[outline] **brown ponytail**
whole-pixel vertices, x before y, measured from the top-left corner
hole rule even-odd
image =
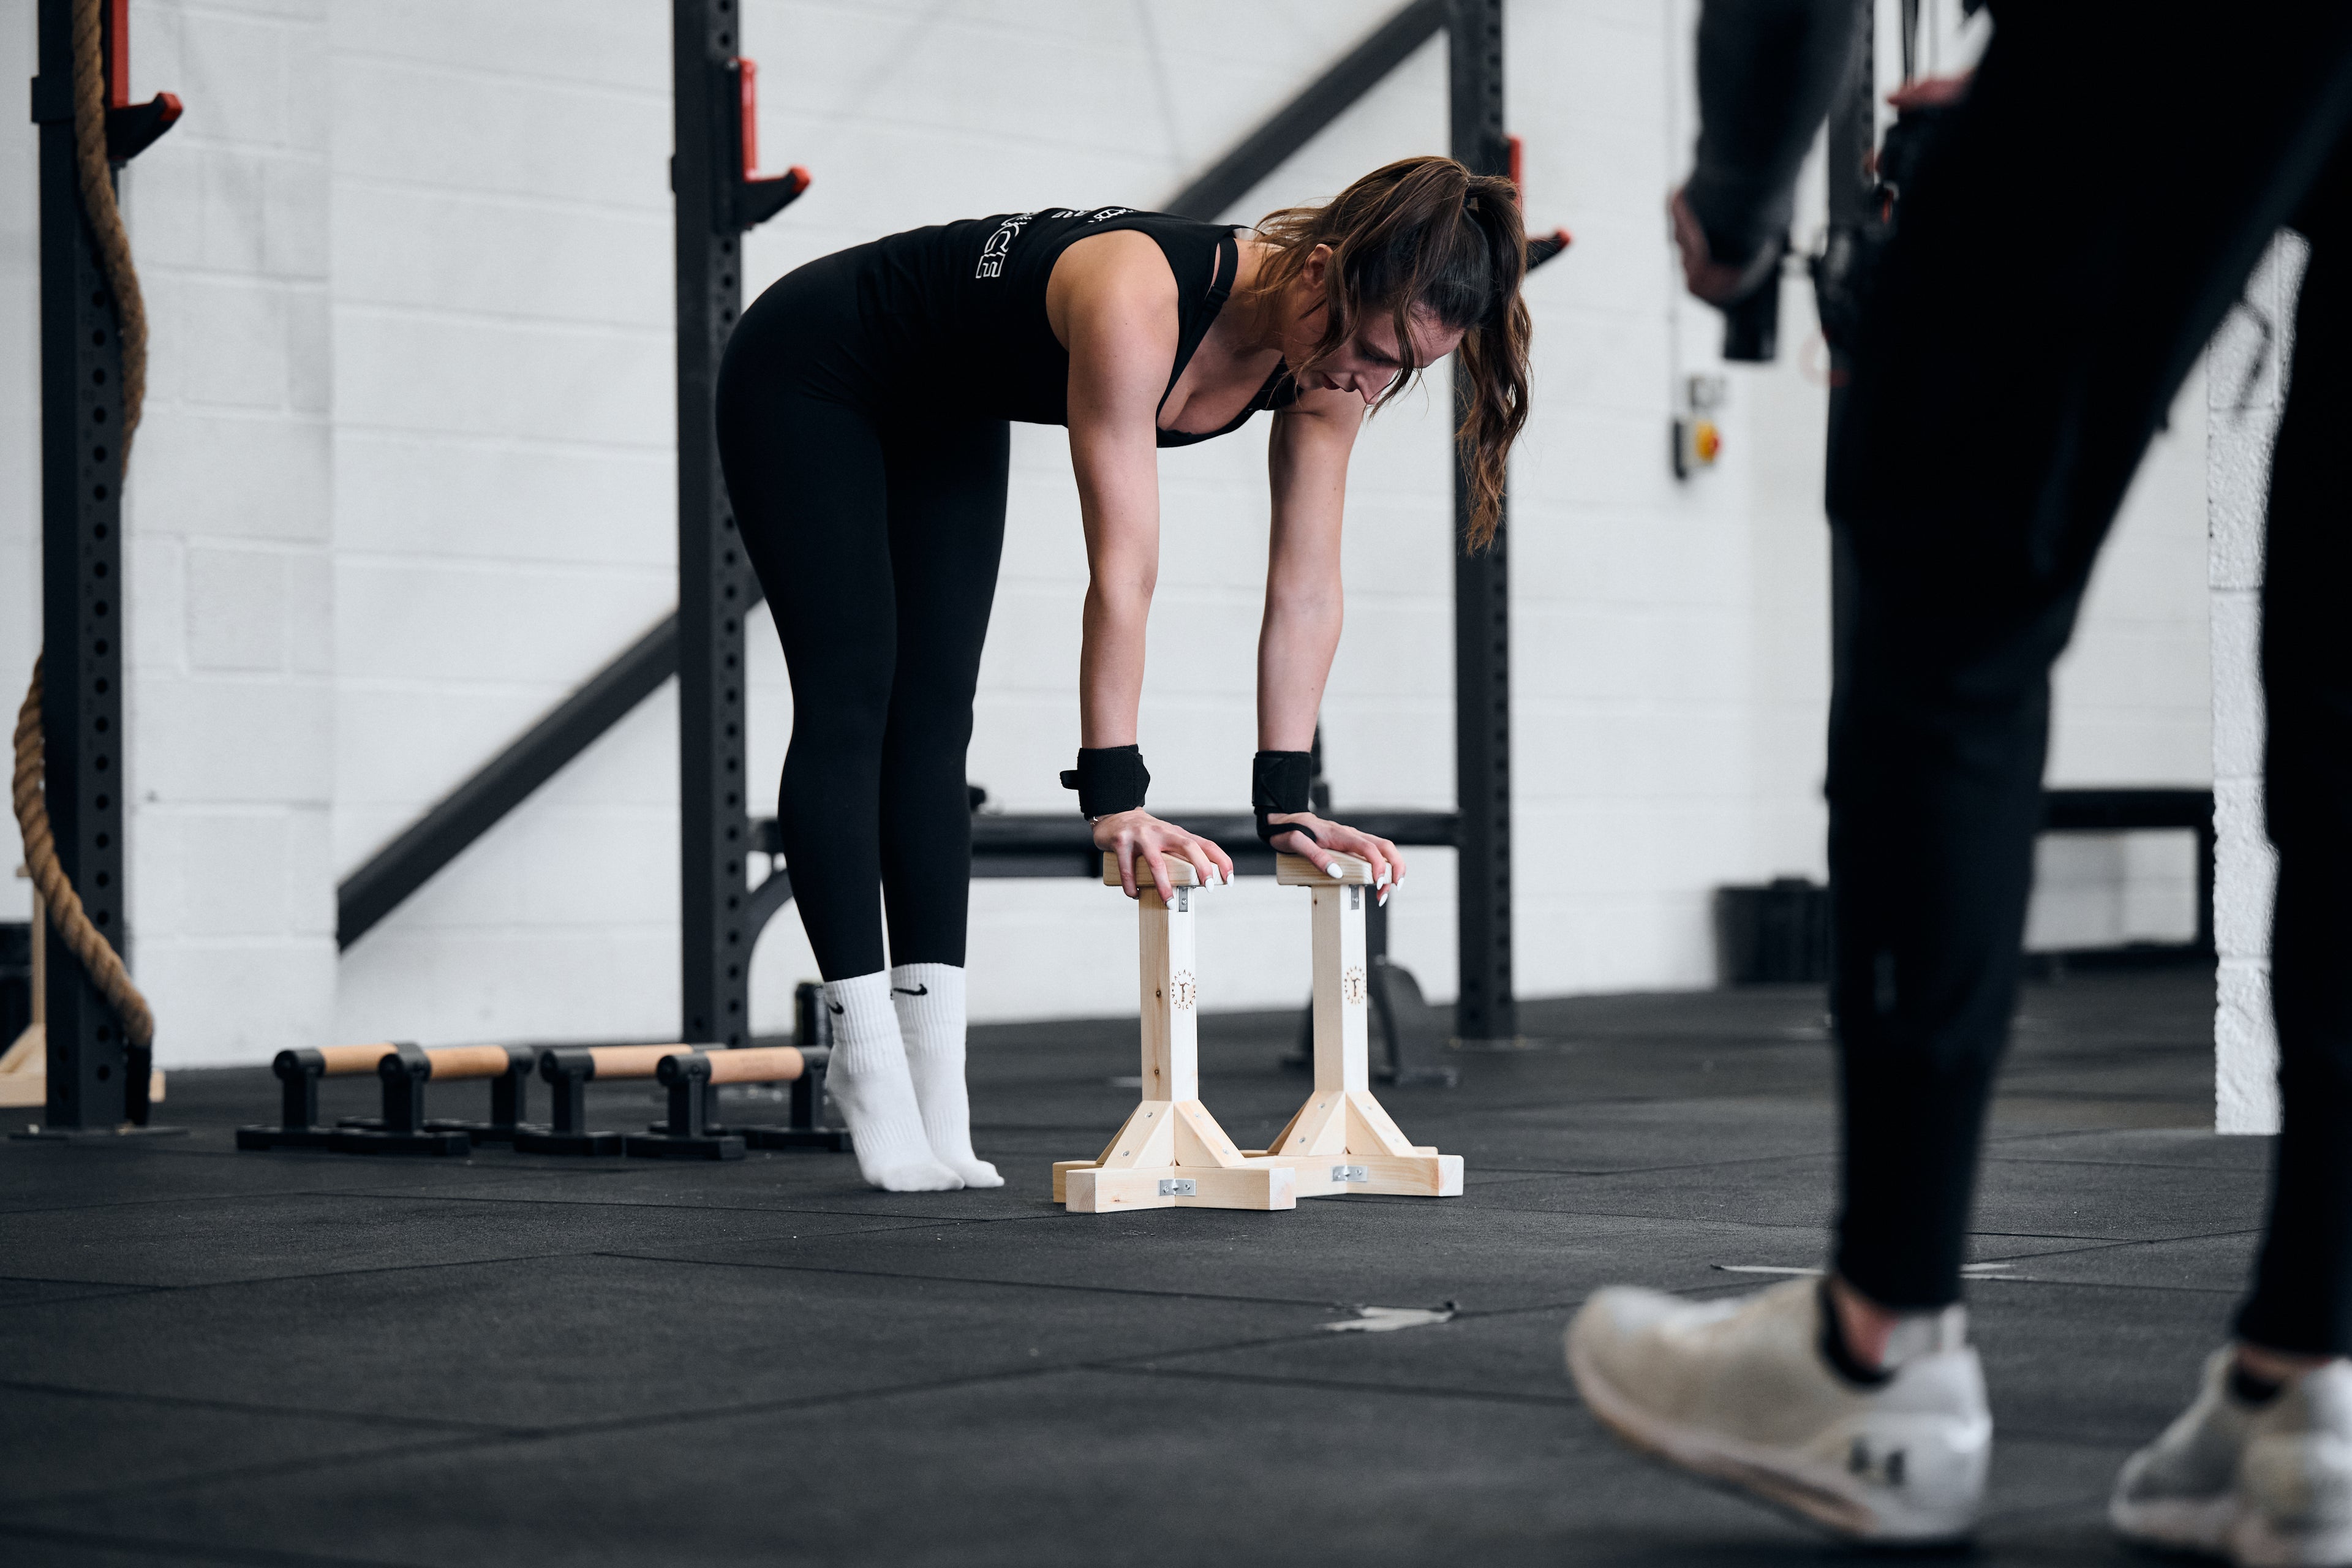
[[[1306,363],[1290,367],[1300,377],[1353,337],[1368,314],[1386,310],[1391,317],[1403,369],[1373,406],[1386,406],[1423,368],[1414,362],[1409,319],[1416,308],[1464,334],[1455,357],[1467,406],[1455,439],[1468,481],[1473,515],[1465,544],[1475,551],[1491,542],[1500,520],[1508,451],[1526,419],[1531,320],[1520,292],[1526,271],[1526,242],[1514,186],[1505,178],[1476,175],[1451,158],[1426,156],[1395,162],[1356,181],[1325,206],[1280,209],[1259,221],[1257,235],[1274,249],[1251,287],[1255,298],[1271,297],[1297,279],[1318,244],[1330,247],[1324,331]]]

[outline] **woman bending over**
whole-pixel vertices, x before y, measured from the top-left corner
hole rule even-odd
[[[815,260],[778,280],[746,311],[727,349],[718,388],[719,446],[739,529],[772,606],[790,671],[795,714],[778,807],[784,851],[834,1021],[833,1085],[867,1182],[898,1192],[1002,1184],[971,1148],[964,1075],[964,980],[971,832],[964,763],[1006,512],[1009,420],[1066,425],[1090,565],[1080,665],[1080,749],[1070,784],[1131,896],[1141,876],[1168,895],[1168,858],[1189,859],[1204,882],[1233,876],[1222,848],[1149,813],[1136,726],[1160,531],[1155,451],[1225,434],[1270,409],[1271,542],[1257,665],[1257,746],[1251,789],[1261,839],[1293,853],[1322,847],[1365,858],[1383,889],[1405,872],[1394,846],[1308,812],[1307,754],[1341,626],[1340,533],[1348,459],[1361,420],[1447,353],[1458,353],[1474,393],[1459,438],[1472,480],[1475,548],[1493,535],[1509,446],[1526,416],[1528,336],[1523,232],[1510,184],[1433,156],[1387,165],[1323,205],[1277,211],[1251,231],[1119,207],[1012,214],[908,231]]]

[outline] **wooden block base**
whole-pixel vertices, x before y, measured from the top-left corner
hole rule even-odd
[[[1463,1193],[1464,1165],[1461,1156],[1443,1154],[1433,1146],[1412,1145],[1368,1089],[1318,1089],[1273,1142],[1265,1156],[1302,1164],[1301,1195],[1352,1193],[1451,1198]]]
[[[1403,1156],[1385,1154],[1292,1155],[1244,1151],[1245,1155],[1291,1165],[1297,1173],[1298,1196],[1311,1197],[1358,1194],[1415,1196],[1461,1196],[1464,1165],[1462,1156],[1441,1154],[1432,1149]]]
[[[1096,1213],[1147,1208],[1193,1207],[1272,1211],[1296,1208],[1297,1194],[1295,1173],[1286,1163],[1270,1163],[1236,1167],[1183,1166],[1108,1168],[1091,1162],[1062,1162],[1055,1165],[1055,1197],[1072,1213]]]

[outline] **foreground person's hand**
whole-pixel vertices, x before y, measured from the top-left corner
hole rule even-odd
[[[1704,229],[1685,200],[1680,188],[1670,195],[1668,212],[1688,291],[1701,300],[1719,306],[1729,302],[1744,291],[1743,286],[1748,281],[1746,268],[1717,260],[1713,257]]]

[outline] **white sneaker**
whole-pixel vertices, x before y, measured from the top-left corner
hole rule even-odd
[[[1652,1290],[1622,1287],[1601,1290],[1589,1300],[1566,1332],[1567,1362],[1580,1393],[1599,1419],[1629,1445],[1704,1476],[1726,1481],[1845,1536],[1883,1542],[1929,1542],[1962,1539],[1975,1528],[1989,1460],[1991,1430],[1979,1357],[1963,1342],[1965,1315],[1958,1307],[1927,1322],[1928,1339],[1884,1384],[1863,1388],[1843,1377],[1823,1359],[1821,1282],[1802,1279],[1744,1298],[1697,1303]]]
[[[2111,1499],[2109,1515],[2115,1529],[2127,1539],[2157,1546],[2226,1556],[2244,1568],[2352,1563],[2352,1362],[2338,1359],[2290,1380],[2274,1397],[2257,1406],[2241,1402],[2229,1388],[2234,1351],[2225,1347],[2208,1360],[2199,1397],[2157,1440],[2126,1461]]]

